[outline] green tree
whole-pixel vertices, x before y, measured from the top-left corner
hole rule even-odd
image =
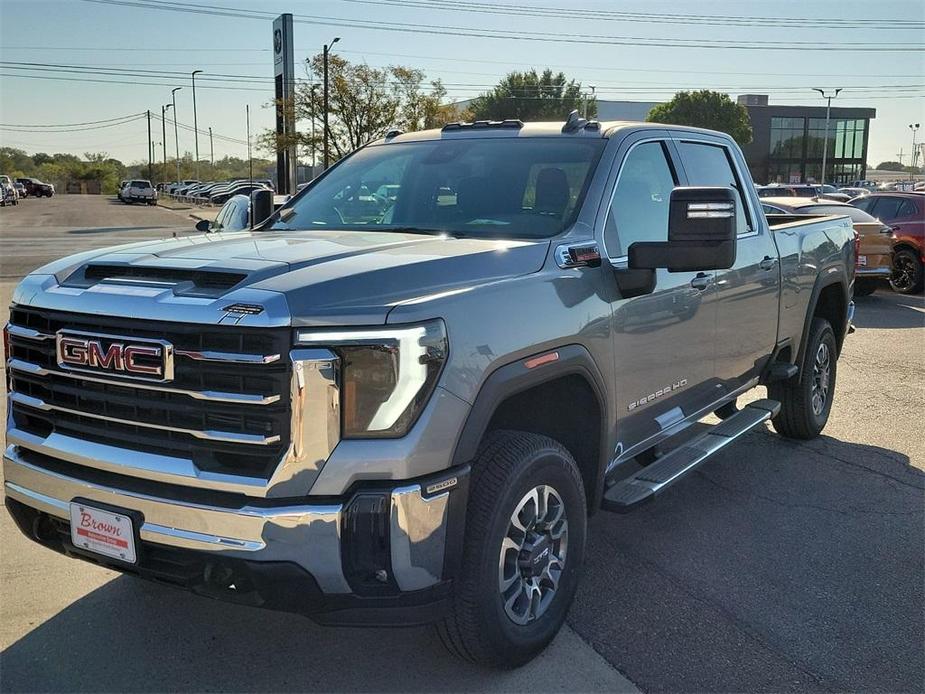
[[[729,134],[738,144],[743,145],[752,141],[752,129],[748,112],[745,107],[732,101],[727,94],[706,90],[689,92],[685,91],[676,93],[671,101],[656,106],[647,114],[647,121],[652,122],[699,127],[715,130]]]
[[[469,117],[475,120],[494,120],[517,119],[524,121],[564,121],[572,110],[576,110],[590,118],[597,115],[596,99],[583,94],[581,84],[573,80],[567,80],[563,72],[554,73],[548,68],[540,74],[535,69],[525,72],[511,72],[490,91],[474,99],[469,107]]]
[[[894,171],[901,172],[906,171],[907,167],[897,161],[886,161],[882,162],[876,166],[876,170],[887,171]]]
[[[426,85],[423,71],[401,66],[377,68],[364,64],[351,63],[339,55],[329,55],[329,100],[328,109],[331,157],[337,159],[394,129],[413,130],[440,125],[454,119],[454,111],[442,102],[446,92],[439,80]],[[295,98],[288,103],[280,101],[273,104],[275,108],[286,110],[299,123],[298,131],[290,136],[278,136],[274,129],[265,131],[258,137],[258,146],[272,154],[293,144],[300,149],[300,157],[321,161],[323,144],[323,54],[318,54],[304,62],[310,81],[297,84]]]

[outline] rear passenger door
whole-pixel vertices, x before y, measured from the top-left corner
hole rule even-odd
[[[739,194],[737,208],[737,252],[733,268],[716,271],[716,326],[715,371],[718,382],[715,394],[717,398],[742,388],[759,375],[773,351],[777,342],[780,280],[779,254],[757,198],[752,195],[753,188],[747,168],[738,159],[737,152],[723,139],[700,134],[694,138],[678,132],[676,143],[688,185],[697,187],[708,186],[733,187]]]
[[[645,448],[659,441],[671,428],[707,406],[714,398],[715,289],[713,272],[670,272],[666,269],[657,269],[652,292],[624,299],[615,286],[612,304],[612,329],[615,359],[618,443],[617,456],[642,443]],[[603,237],[605,251],[617,274],[627,267],[627,248],[634,242],[667,241],[670,197],[673,189],[682,183],[676,158],[667,132],[649,130],[624,143],[617,155],[618,167],[609,204],[605,211]]]

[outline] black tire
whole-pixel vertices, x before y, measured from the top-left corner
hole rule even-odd
[[[856,279],[854,286],[854,297],[864,297],[873,294],[877,289],[879,284],[876,280],[864,279]]]
[[[800,375],[789,380],[773,383],[768,386],[768,397],[781,402],[781,408],[777,416],[772,419],[772,425],[779,434],[787,438],[806,440],[814,438],[821,433],[827,423],[835,393],[837,369],[837,343],[831,326],[827,320],[817,317],[812,320]],[[824,346],[827,356],[828,372],[826,392],[821,408],[813,403],[820,375],[816,370],[816,363]]]
[[[893,290],[902,294],[912,294],[921,293],[925,284],[925,274],[922,262],[917,253],[908,248],[903,248],[896,251],[893,258],[893,266],[890,278],[890,284]]]
[[[499,669],[511,669],[527,663],[547,646],[561,628],[577,587],[583,560],[587,518],[587,507],[582,479],[574,459],[561,444],[545,436],[513,431],[496,431],[486,437],[473,468],[463,558],[449,615],[437,625],[438,634],[448,650],[464,660]],[[552,487],[562,502],[567,528],[565,556],[558,584],[545,610],[527,624],[518,624],[507,614],[501,589],[502,557],[512,557],[502,553],[502,542],[511,532],[512,515],[528,495],[540,485]],[[563,551],[561,544],[527,562],[535,569],[536,563]],[[511,569],[515,576],[521,575],[520,564],[514,561]],[[512,592],[527,595],[512,584]],[[513,553],[514,560],[525,555]],[[532,608],[527,607],[525,614],[532,614]]]

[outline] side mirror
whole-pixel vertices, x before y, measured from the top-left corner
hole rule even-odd
[[[206,219],[202,219],[197,222],[195,226],[195,230],[202,232],[209,232],[211,228],[211,222]]]
[[[672,191],[670,201],[667,242],[635,242],[628,247],[628,268],[633,269],[646,269],[667,268],[669,272],[703,271],[729,268],[734,265],[736,257],[736,217],[737,193],[730,187],[679,187]]]
[[[249,221],[252,229],[258,226],[273,214],[273,192],[267,189],[260,189],[250,192],[250,209],[252,217]]]

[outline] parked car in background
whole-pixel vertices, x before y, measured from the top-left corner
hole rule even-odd
[[[37,179],[24,177],[25,178],[18,178],[17,181],[23,183],[29,196],[40,197],[44,196],[49,197],[53,196],[55,191],[53,184],[45,183]]]
[[[19,197],[18,193],[14,187],[12,179],[6,175],[0,175],[0,205],[4,206],[8,205],[17,205]]]
[[[856,259],[856,267],[854,291],[855,296],[866,296],[873,293],[880,286],[885,286],[891,276],[894,238],[890,227],[866,212],[846,203],[819,199],[793,198],[766,198],[761,201],[765,214],[847,215],[851,218],[853,226],[859,237],[859,247]]]
[[[13,185],[17,192],[19,198],[22,199],[28,196],[24,185],[18,181],[14,181]]]
[[[209,201],[213,204],[223,204],[236,195],[247,195],[256,190],[269,190],[266,185],[254,183],[245,183],[214,194],[210,196]]]
[[[846,187],[838,189],[838,192],[849,196],[853,199],[857,197],[865,196],[870,194],[871,190],[867,188],[855,187]]]
[[[226,201],[216,217],[213,221],[205,219],[198,221],[195,227],[199,232],[230,232],[244,230],[251,226],[250,216],[251,202],[251,195],[237,194]],[[292,197],[288,195],[273,195],[273,211],[277,210]],[[264,219],[255,219],[254,224],[262,223]]]
[[[853,200],[852,205],[876,217],[891,226],[895,239],[893,246],[893,265],[890,281],[892,288],[899,293],[908,294],[921,292],[925,286],[925,202],[925,194],[914,192],[876,192],[867,196]]]
[[[157,202],[157,192],[150,181],[141,179],[129,180],[126,185],[120,190],[119,196],[122,201],[129,204],[137,202],[147,203],[149,205],[155,205]]]

